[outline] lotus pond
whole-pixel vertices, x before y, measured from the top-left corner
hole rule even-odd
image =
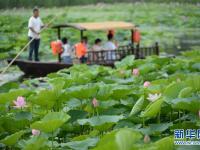
[[[98,150],[141,150],[145,149],[160,150],[169,150],[176,149],[180,150],[189,149],[199,149],[199,146],[174,146],[174,129],[200,129],[200,51],[188,51],[175,58],[171,58],[152,56],[142,60],[134,60],[134,56],[129,56],[120,62],[116,62],[115,68],[99,66],[76,65],[68,69],[65,69],[42,78],[30,79],[20,83],[11,82],[0,87],[0,149],[27,150],[46,150],[50,149],[57,150],[85,150],[89,149]]]

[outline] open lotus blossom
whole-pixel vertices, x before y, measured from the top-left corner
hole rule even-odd
[[[144,138],[144,143],[149,143],[150,141],[150,137],[147,135],[145,135]]]
[[[27,107],[26,104],[25,98],[21,96],[20,96],[16,98],[18,99],[12,102],[16,105],[13,107],[21,109],[22,108]]]
[[[145,81],[143,85],[146,89],[148,87],[152,84],[148,81]]]
[[[39,135],[40,135],[40,131],[35,129],[32,129],[32,135],[36,136]]]
[[[139,69],[135,68],[134,70],[133,68],[132,74],[135,76],[139,76],[140,72],[139,74]]]
[[[147,99],[152,102],[153,102],[160,98],[161,97],[161,93],[158,94],[158,93],[154,94],[149,94]]]
[[[99,105],[98,101],[95,97],[92,101],[93,107],[98,107]]]

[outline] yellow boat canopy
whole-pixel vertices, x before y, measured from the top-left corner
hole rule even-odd
[[[75,23],[63,24],[52,26],[52,28],[58,28],[56,29],[69,27],[74,28],[80,30],[103,30],[120,29],[134,29],[135,27],[135,25],[131,23],[127,22],[117,21],[108,21],[104,22],[100,22],[84,23]]]

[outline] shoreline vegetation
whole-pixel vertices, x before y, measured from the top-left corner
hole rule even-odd
[[[82,1],[78,0],[72,0],[74,1],[68,0],[32,0],[26,1],[28,0],[0,0],[0,9],[3,9],[8,8],[6,9],[13,8],[23,8],[23,7],[27,8],[31,8],[35,6],[51,8],[49,7],[54,7],[73,6],[80,6],[92,4],[95,5],[104,4],[121,3],[122,1],[120,0],[86,0]],[[171,0],[123,0],[123,4],[124,3],[160,3],[164,3],[168,4],[170,3],[195,4],[199,4],[199,1],[197,0],[175,0],[177,1]]]

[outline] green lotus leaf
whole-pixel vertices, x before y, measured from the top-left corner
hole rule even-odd
[[[121,61],[119,62],[115,62],[116,69],[117,68],[123,69],[121,68],[125,69],[129,68],[133,63],[135,60],[135,59],[134,55],[129,55],[131,56],[128,56]]]
[[[70,117],[70,116],[63,112],[51,112],[46,115],[45,115],[43,119],[40,120],[42,121],[37,121],[32,124],[31,123],[31,128],[33,129],[37,129],[42,131],[45,132],[53,132],[64,124]]]
[[[123,98],[132,93],[133,89],[132,91],[131,87],[124,85],[116,85],[116,87],[114,87],[112,93],[111,97],[112,97],[117,100],[121,100],[119,99]]]
[[[148,117],[149,118],[155,117],[159,112],[161,108],[161,106],[163,102],[163,98],[161,98],[157,100],[152,103],[151,103],[148,105],[147,106],[143,112],[141,112],[141,117],[146,118]]]
[[[163,138],[155,142],[154,144],[156,147],[156,149],[161,150],[170,150],[174,149],[174,141],[172,137],[166,137],[164,138]]]
[[[174,99],[177,98],[180,92],[185,86],[186,85],[182,82],[177,83],[173,82],[174,83],[169,84],[166,88],[163,94],[164,98],[165,96],[165,101],[168,102],[169,102]]]
[[[180,92],[178,96],[178,98],[183,98],[190,97],[192,92],[192,88],[190,87],[185,87],[187,88],[183,88]]]
[[[190,87],[192,87],[193,91],[193,92],[197,92],[200,91],[200,75],[192,75],[189,77],[188,78],[186,81],[186,84]]]
[[[69,96],[74,98],[83,99],[88,98],[92,98],[96,95],[98,88],[98,86],[94,86],[90,84],[86,85],[74,86],[67,89],[68,95]]]
[[[47,139],[41,136],[35,136],[31,137],[29,140],[25,141],[25,140],[19,142],[20,147],[24,150],[39,150],[48,149],[46,146],[46,145],[48,141]]]
[[[2,143],[8,146],[11,146],[16,144],[21,137],[25,132],[22,130],[20,131],[15,133],[4,138],[5,139],[0,140],[0,143]]]
[[[123,129],[114,130],[109,133],[106,134],[102,137],[97,145],[97,147],[92,150],[112,150],[110,149],[117,150],[137,150],[138,148],[136,144],[135,143],[139,141],[142,137],[142,135],[140,133],[129,128],[121,128]]]
[[[77,120],[80,125],[85,125],[89,124],[91,126],[98,126],[108,123],[115,123],[124,118],[124,116],[120,115],[119,116],[115,115],[117,116],[111,115],[103,115],[101,116],[97,116],[87,119],[79,119]]]
[[[40,91],[35,97],[35,95],[30,97],[30,99],[32,102],[33,103],[41,106],[45,108],[50,109],[53,107],[56,102],[58,98],[58,96],[54,90],[44,90]]]
[[[99,85],[99,90],[98,90],[96,98],[99,100],[108,100],[110,96],[112,93],[112,88],[113,86],[108,84],[104,84],[102,83],[100,84]]]
[[[97,138],[89,138],[84,140],[78,141],[74,141],[66,143],[61,143],[61,147],[66,147],[70,148],[74,150],[88,150],[89,147],[93,147],[96,146],[97,143],[99,139]]]
[[[191,97],[187,98],[179,98],[172,100],[172,107],[177,109],[186,110],[191,111],[189,112],[194,112],[194,113],[198,112],[199,109],[200,111],[200,97]]]
[[[129,115],[130,116],[134,115],[141,111],[142,108],[144,103],[144,96],[143,96],[138,99],[140,100],[137,100],[137,101],[133,107]]]

